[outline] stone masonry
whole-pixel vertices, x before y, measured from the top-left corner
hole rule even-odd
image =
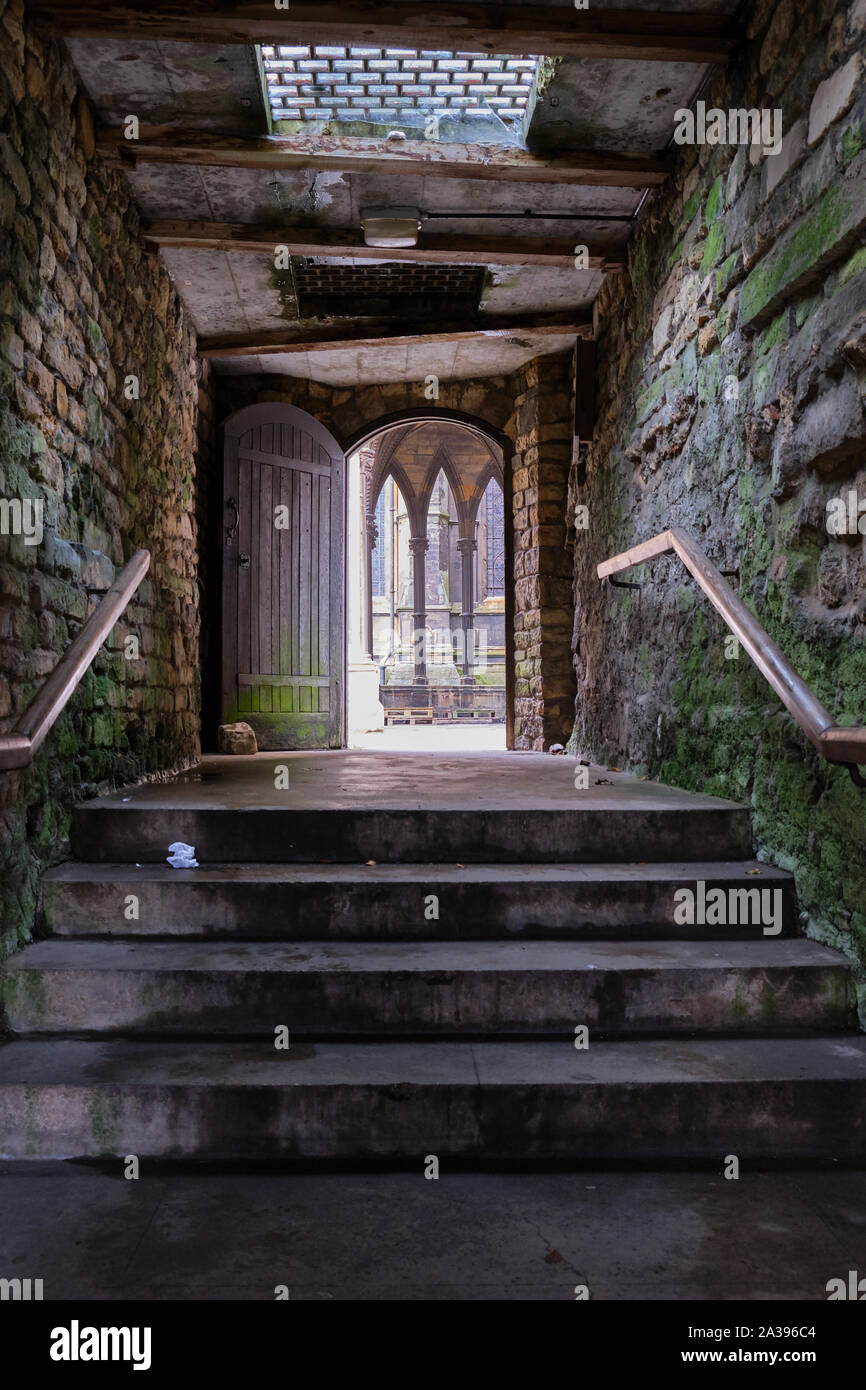
[[[140,546],[152,551],[151,570],[124,622],[119,624],[31,769],[0,777],[0,955],[26,939],[37,917],[40,871],[65,853],[70,804],[117,781],[134,780],[191,762],[199,748],[198,467],[210,454],[213,423],[207,372],[197,358],[194,332],[163,265],[141,245],[138,216],[121,175],[95,156],[92,118],[61,48],[25,19],[21,0],[0,0],[0,60],[0,488],[0,497],[43,502],[45,536],[38,547],[11,533],[0,538],[0,729],[8,732],[126,559]]]
[[[573,359],[569,355],[540,358],[524,367],[515,401],[516,437],[513,483],[514,490],[516,721],[523,741],[517,746],[541,749],[568,738],[573,720],[575,684],[570,652],[573,618],[570,571],[573,558],[566,544],[568,483],[573,437],[570,375]]]
[[[866,68],[866,4],[758,2],[748,23],[749,46],[705,98],[707,107],[781,109],[785,136],[778,156],[737,145],[682,146],[673,185],[651,202],[630,251],[628,273],[607,280],[596,303],[598,415],[588,479],[578,498],[589,507],[589,531],[577,535],[575,564],[577,711],[573,748],[679,785],[743,799],[753,807],[756,837],[768,859],[795,870],[801,902],[817,934],[866,961],[866,803],[846,772],[821,761],[745,655],[726,649],[727,629],[676,559],[661,559],[625,577],[644,584],[639,593],[599,584],[596,563],[676,523],[690,530],[721,570],[740,572],[734,586],[840,724],[866,721],[866,525],[836,536],[827,528],[828,503],[853,493],[866,504],[866,246]]]

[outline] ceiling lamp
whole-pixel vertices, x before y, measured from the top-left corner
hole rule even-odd
[[[421,225],[421,213],[417,207],[375,207],[361,210],[361,225],[363,229],[365,244],[370,247],[391,248],[414,247],[418,242],[418,235]]]

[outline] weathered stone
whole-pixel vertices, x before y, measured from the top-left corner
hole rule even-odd
[[[851,164],[842,179],[828,191],[820,203],[791,228],[773,249],[750,273],[743,285],[740,320],[742,326],[765,321],[774,315],[785,301],[810,285],[826,266],[843,255],[866,225],[866,153]]]
[[[45,500],[45,531],[41,546],[8,545],[0,572],[0,591],[20,616],[13,647],[0,651],[3,674],[0,716],[20,712],[133,547],[145,544],[151,551],[153,580],[146,603],[134,605],[137,637],[151,630],[166,634],[173,660],[122,662],[111,691],[102,687],[101,657],[32,768],[0,782],[0,956],[33,925],[40,867],[63,854],[67,810],[80,791],[80,779],[107,782],[190,762],[198,748],[198,524],[191,473],[212,446],[214,410],[201,407],[209,395],[209,368],[196,366],[196,395],[187,389],[196,339],[161,263],[141,256],[137,218],[121,177],[99,162],[83,101],[73,110],[78,82],[61,48],[25,17],[24,7],[14,0],[20,44],[0,43],[0,100],[12,99],[0,143],[0,218],[11,253],[0,281],[0,476],[2,487]],[[146,407],[118,403],[118,384],[130,370],[144,376],[143,352],[151,362]],[[108,335],[112,320],[123,327],[124,341],[113,346]],[[77,219],[86,203],[88,236],[79,240]],[[32,827],[51,822],[50,834],[30,833]],[[161,305],[162,321],[154,326],[153,305]]]
[[[854,53],[846,63],[818,86],[810,107],[808,127],[808,145],[813,146],[821,139],[828,127],[849,109],[854,102],[860,71],[861,58],[859,53]]]
[[[78,139],[85,159],[89,162],[93,159],[95,151],[95,136],[92,116],[90,110],[89,104],[83,93],[79,93],[74,107]]]
[[[659,355],[668,342],[670,327],[673,315],[673,306],[669,304],[659,317],[653,329],[653,349],[656,355]]]
[[[644,583],[639,595],[598,585],[597,562],[675,524],[689,530],[721,569],[739,568],[738,591],[841,721],[860,722],[866,678],[866,651],[858,636],[866,611],[862,537],[833,540],[826,532],[825,504],[852,485],[865,497],[866,263],[860,261],[866,200],[862,159],[862,71],[848,117],[843,108],[810,150],[805,143],[809,105],[838,48],[840,68],[850,60],[856,35],[851,6],[800,7],[760,0],[745,19],[755,43],[724,77],[730,95],[716,105],[761,108],[771,88],[781,93],[773,103],[796,118],[779,155],[750,170],[745,149],[718,149],[708,161],[685,149],[652,219],[636,231],[628,261],[634,277],[610,277],[596,303],[597,425],[582,498],[591,511],[592,531],[575,548],[575,659],[578,694],[572,750],[685,785],[749,800],[762,848],[799,864],[801,899],[820,932],[849,934],[861,959],[866,941],[866,869],[859,867],[844,904],[827,856],[861,866],[860,809],[843,772],[821,764],[786,712],[770,711],[772,697],[750,664],[724,657],[724,628],[673,559],[659,559],[627,577]],[[725,187],[724,245],[711,270],[715,303],[682,292],[682,265],[701,267],[713,227],[722,221],[721,187]],[[673,361],[657,355],[658,315],[672,303]],[[686,216],[696,233],[680,244]]]
[[[14,189],[19,203],[25,207],[29,205],[31,200],[31,188],[25,169],[14,148],[10,137],[3,133],[0,137],[0,165],[9,179]]]
[[[782,0],[773,14],[767,33],[760,50],[758,67],[761,73],[766,74],[778,60],[796,21],[796,6],[794,0]]]
[[[777,155],[768,155],[765,160],[764,169],[764,197],[769,198],[798,162],[804,150],[806,141],[806,122],[802,119],[794,123],[783,137],[781,149]]]
[[[702,355],[706,355],[712,351],[718,344],[718,336],[715,320],[705,325],[699,332],[698,337],[699,347]]]
[[[852,373],[840,383],[826,390],[807,406],[787,436],[780,438],[777,451],[778,465],[786,474],[810,466],[823,473],[831,472],[839,463],[862,452],[863,440],[866,435],[866,422],[858,384]]]
[[[237,755],[249,755],[258,753],[257,742],[255,732],[249,724],[243,721],[221,725],[218,732],[218,746],[221,753]]]

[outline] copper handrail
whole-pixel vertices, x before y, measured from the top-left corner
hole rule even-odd
[[[681,528],[671,527],[657,536],[597,565],[598,578],[604,579],[667,552],[676,553],[821,756],[831,763],[847,765],[856,784],[866,786],[856,765],[866,762],[866,728],[839,726],[792,666],[776,643],[728,584],[723,576],[692,537]]]
[[[0,772],[18,769],[28,766],[59,716],[108,635],[124,612],[150,566],[150,553],[143,549],[135,552],[70,645],[10,734],[0,736]]]

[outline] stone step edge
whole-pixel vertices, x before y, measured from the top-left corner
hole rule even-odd
[[[759,878],[793,884],[795,878],[791,872],[753,859],[710,861],[626,861],[470,863],[438,862],[375,863],[336,861],[295,862],[217,861],[202,863],[196,870],[177,870],[164,863],[101,862],[69,860],[46,871],[42,881],[55,885],[104,884],[137,876],[147,883],[175,882],[187,886],[202,884],[291,883],[357,881],[357,875],[366,868],[372,872],[363,876],[372,884],[394,884],[398,887],[407,880],[430,881],[430,877],[453,877],[454,883],[482,883],[492,879],[498,883],[519,885],[536,880],[568,883],[617,881],[623,883],[656,882],[663,883],[681,878],[689,882],[712,878],[738,880],[743,877]]]
[[[464,941],[451,938],[421,942],[369,941],[329,942],[301,939],[289,943],[245,938],[243,945],[250,958],[236,960],[237,946],[228,940],[148,941],[140,938],[78,941],[60,936],[33,943],[0,964],[0,980],[29,972],[87,974],[116,973],[226,976],[252,974],[324,974],[337,979],[357,975],[436,975],[442,973],[525,975],[565,972],[572,974],[652,974],[707,971],[810,970],[854,972],[853,962],[840,951],[807,937],[780,937],[747,939],[680,941],[652,937],[636,942],[542,939],[525,942],[501,939]],[[487,959],[477,963],[472,958],[487,955]],[[334,965],[346,962],[339,972]]]
[[[0,1043],[0,1094],[21,1088],[115,1088],[146,1086],[228,1087],[239,1088],[293,1084],[374,1087],[458,1085],[472,1089],[503,1085],[539,1086],[669,1084],[684,1081],[697,1086],[819,1080],[866,1083],[866,1034],[852,1033],[777,1039],[730,1038],[605,1040],[578,1051],[567,1041],[447,1040],[332,1042],[265,1055],[259,1042],[204,1039],[196,1043],[192,1059],[187,1040],[83,1040],[75,1038],[15,1039]],[[445,1061],[455,1069],[443,1082],[428,1069]],[[516,1074],[506,1074],[509,1064],[516,1064]],[[116,1068],[114,1076],[106,1073],[110,1063]]]

